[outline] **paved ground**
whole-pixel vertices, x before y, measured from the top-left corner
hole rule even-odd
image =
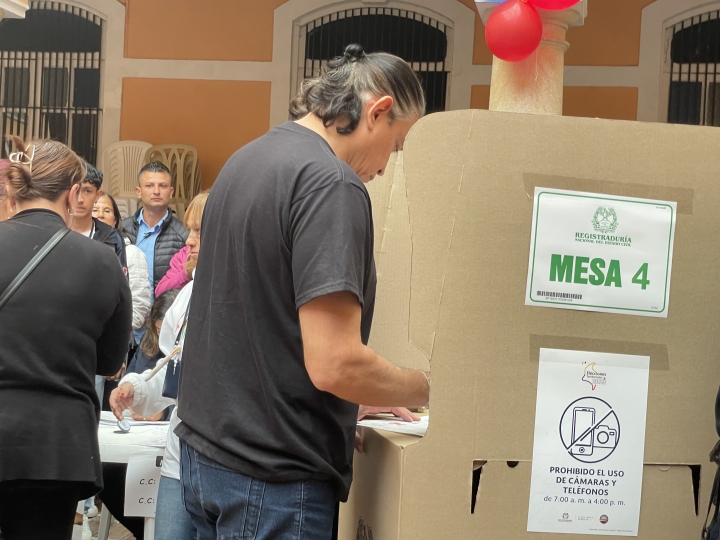
[[[109,535],[109,540],[133,540],[134,536],[118,522],[114,519],[113,519]],[[93,538],[97,538],[97,533],[100,522],[100,514],[97,517],[90,519],[90,527],[93,533]],[[75,525],[72,540],[81,540],[82,526]]]

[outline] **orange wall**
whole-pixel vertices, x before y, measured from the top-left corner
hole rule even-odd
[[[489,109],[490,85],[477,85],[471,87],[471,96],[470,109]]]
[[[126,57],[137,58],[261,61],[272,61],[273,21],[274,9],[288,0],[124,0],[127,6],[126,29]],[[566,56],[566,65],[603,66],[633,66],[638,65],[641,16],[642,9],[656,0],[602,0],[589,3],[589,14],[584,26],[571,29],[567,35],[571,46]],[[475,23],[473,64],[486,65],[492,64],[492,56],[485,43],[483,24],[473,0],[457,0],[473,10]]]
[[[201,60],[272,61],[273,24],[274,9],[287,0],[126,0],[126,57],[136,58]]]
[[[564,116],[573,116],[597,118],[629,120],[637,120],[638,89],[629,87],[564,87],[563,112]]]
[[[604,87],[565,87],[564,89],[563,108],[563,115],[570,116],[611,119],[637,120],[638,88]],[[471,101],[471,108],[488,109],[489,101],[490,87],[486,85],[472,86]]]
[[[261,82],[125,78],[123,85],[120,140],[140,140],[155,144],[176,143],[193,145],[198,148],[203,187],[210,187],[228,158],[232,153],[245,144],[264,134],[269,128],[270,94],[270,82]]]
[[[642,9],[656,0],[596,0],[590,2],[588,8],[589,14],[583,26],[570,29],[567,36],[570,48],[566,55],[566,64],[577,66],[636,66],[639,62],[639,51]],[[484,34],[484,26],[478,14],[475,21],[475,32],[473,64],[488,65],[492,63],[492,56],[485,43]],[[467,5],[474,3],[467,0],[458,0]]]

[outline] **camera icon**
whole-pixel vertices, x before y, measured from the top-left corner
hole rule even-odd
[[[598,425],[594,431],[594,448],[615,448],[617,444],[617,431],[614,429],[606,425]]]

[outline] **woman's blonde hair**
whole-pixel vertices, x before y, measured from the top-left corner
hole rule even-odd
[[[77,184],[83,181],[86,175],[86,164],[77,154],[64,144],[54,141],[45,139],[24,141],[17,137],[11,136],[7,138],[16,146],[16,152],[11,155],[11,162],[3,172],[2,176],[8,196],[17,200],[26,201],[41,198],[54,202],[58,200],[62,193],[71,189],[73,185]]]
[[[391,119],[399,118],[406,120],[424,115],[426,102],[420,81],[408,63],[396,56],[386,53],[376,53],[366,54],[360,45],[352,44],[347,46],[343,55],[328,62],[327,67],[317,77],[305,79],[297,96],[292,102],[290,108],[290,118],[297,120],[311,113],[322,119],[325,127],[335,126],[338,134],[350,134],[358,127],[365,101],[372,97],[391,96],[395,102],[389,114]]]
[[[200,229],[201,224],[204,211],[210,191],[209,189],[202,192],[192,199],[185,212],[183,221],[186,228],[189,230],[193,228]],[[185,268],[187,272],[192,272],[195,268],[197,264],[195,260],[188,260],[185,264]]]

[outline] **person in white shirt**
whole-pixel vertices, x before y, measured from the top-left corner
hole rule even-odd
[[[129,282],[133,300],[133,316],[132,329],[137,330],[143,327],[152,305],[150,285],[148,279],[148,266],[144,253],[124,237]],[[92,216],[122,233],[119,227],[121,215],[117,204],[110,194],[102,193],[93,207]]]
[[[196,531],[182,503],[182,488],[180,477],[179,440],[173,431],[180,421],[175,406],[171,416],[168,430],[167,443],[162,465],[156,509],[155,540],[191,540],[195,538]],[[151,369],[142,374],[132,373],[126,375],[110,396],[110,404],[115,415],[121,420],[124,409],[131,408],[139,416],[149,416],[175,404],[175,399],[163,396],[163,388],[168,369],[180,369],[171,360],[157,374],[148,380]],[[160,333],[159,342],[161,351],[166,355],[170,354],[177,345],[180,349],[178,360],[181,358],[184,341],[186,318],[194,282],[190,281],[180,292],[165,316]],[[200,226],[207,194],[203,193],[197,196],[188,206],[185,216],[185,220],[190,232],[186,243],[189,248],[188,261],[191,266],[196,263],[200,247]]]

